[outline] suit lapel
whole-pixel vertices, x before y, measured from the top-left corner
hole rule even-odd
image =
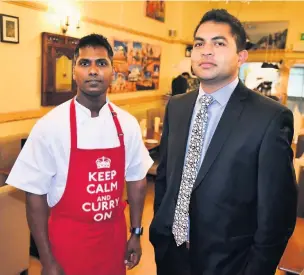
[[[248,92],[240,80],[239,83],[234,91],[231,96],[228,102],[217,127],[208,148],[202,164],[193,187],[193,190],[198,187],[203,180],[216,158],[220,152],[231,131],[237,124],[240,115],[243,109],[244,105],[244,100],[247,96]]]

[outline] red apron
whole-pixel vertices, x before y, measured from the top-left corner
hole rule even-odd
[[[125,204],[122,200],[124,184],[125,164],[125,148],[122,130],[116,114],[108,103],[116,127],[120,143],[120,147],[103,149],[77,149],[77,133],[75,103],[72,99],[70,109],[71,148],[69,168],[65,190],[61,199],[51,210],[49,222],[49,237],[53,254],[55,258],[62,267],[66,275],[126,275],[126,268],[123,261],[126,247],[127,236],[124,212]]]

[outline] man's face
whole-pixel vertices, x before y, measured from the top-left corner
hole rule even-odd
[[[73,74],[73,78],[76,82],[79,90],[83,93],[90,96],[99,96],[106,92],[108,88],[111,83],[112,79],[113,70],[110,58],[109,58],[107,50],[103,47],[85,47],[79,49],[79,55],[75,63]]]
[[[238,53],[237,50],[236,41],[231,32],[231,29],[229,25],[225,23],[216,23],[211,21],[201,24],[195,35],[193,48],[191,56],[191,62],[194,73],[201,80],[207,82],[220,82],[224,80],[229,79],[238,75],[239,67],[246,61],[248,54],[245,50]]]

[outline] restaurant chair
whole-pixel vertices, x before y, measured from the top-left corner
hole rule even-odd
[[[6,275],[27,274],[30,262],[29,245],[30,235],[26,217],[25,196],[24,192],[9,185],[0,186],[0,219],[1,223],[0,230],[0,274]]]
[[[6,136],[0,138],[0,171],[10,171],[14,164],[21,150],[22,142],[23,139],[27,137],[27,134],[18,134],[16,135]]]
[[[303,155],[304,151],[304,135],[302,134],[301,133],[298,137],[297,143],[296,145],[296,149],[295,158],[299,158]]]

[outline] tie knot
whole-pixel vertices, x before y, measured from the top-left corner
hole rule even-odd
[[[213,102],[214,98],[210,95],[207,95],[205,94],[201,96],[199,100],[199,101],[202,105],[207,107]]]

